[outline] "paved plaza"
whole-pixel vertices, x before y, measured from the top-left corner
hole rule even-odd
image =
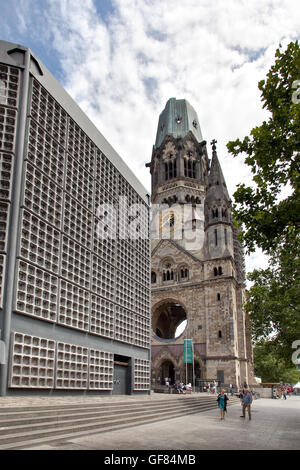
[[[48,445],[42,445],[29,448],[43,450],[269,450],[300,450],[300,396],[291,396],[286,400],[260,399],[255,401],[252,408],[252,420],[240,418],[241,412],[241,406],[237,404],[230,406],[225,421],[220,421],[218,409],[169,420],[165,421],[132,427],[124,430],[96,434],[84,437],[58,441]]]

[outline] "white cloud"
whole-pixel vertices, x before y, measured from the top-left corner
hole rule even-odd
[[[64,73],[64,86],[97,126],[102,133],[150,192],[150,175],[144,164],[151,159],[152,147],[155,140],[158,117],[169,97],[186,98],[197,111],[204,139],[209,143],[213,137],[218,140],[218,152],[230,193],[234,193],[237,183],[249,180],[249,171],[241,158],[234,159],[227,153],[226,141],[242,138],[256,125],[266,118],[266,113],[261,110],[260,95],[257,85],[258,81],[264,78],[274,60],[274,53],[280,41],[284,43],[296,38],[299,31],[298,0],[271,0],[263,2],[259,0],[211,0],[115,0],[111,2],[114,8],[104,22],[99,15],[96,6],[102,0],[87,0],[83,3],[76,0],[48,0],[39,11],[43,30],[47,26],[47,42],[51,37],[51,47],[59,55]],[[25,11],[22,29],[26,24],[29,31],[33,21],[37,32],[40,24]],[[29,0],[35,12],[39,3],[35,0]],[[260,264],[260,258],[255,258],[255,263]],[[27,12],[31,11],[27,4]]]
[[[269,258],[259,249],[256,249],[255,253],[251,253],[250,255],[245,256],[246,268],[246,272],[250,272],[254,270],[255,269],[266,269],[268,266],[268,262]],[[253,284],[254,283],[247,280],[247,288],[249,289]]]

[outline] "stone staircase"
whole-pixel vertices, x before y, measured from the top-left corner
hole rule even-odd
[[[156,398],[125,400],[121,398],[117,401],[111,401],[106,400],[102,403],[98,401],[85,403],[80,402],[71,404],[64,403],[59,405],[2,407],[0,411],[0,450],[9,449],[23,449],[47,443],[62,441],[67,439],[117,430],[148,423],[164,420],[215,409],[217,413],[216,396],[190,395],[172,396],[162,399]],[[239,402],[239,398],[230,398],[229,406]]]

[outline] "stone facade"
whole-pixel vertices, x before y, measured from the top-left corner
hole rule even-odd
[[[173,382],[178,381],[199,383],[198,379],[204,381],[220,380],[224,385],[232,383],[237,387],[254,382],[251,340],[248,325],[248,319],[243,309],[246,294],[243,251],[237,239],[237,231],[232,220],[231,203],[217,155],[215,141],[212,142],[212,161],[208,157],[206,143],[202,138],[196,113],[186,101],[171,98],[160,117],[156,142],[149,165],[152,177],[152,200],[153,212],[152,237],[152,384],[161,384],[167,376]],[[185,365],[183,357],[184,339],[193,339],[194,363]],[[176,329],[185,319],[186,325],[184,331],[177,336]]]

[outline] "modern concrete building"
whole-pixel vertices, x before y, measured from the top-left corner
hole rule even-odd
[[[12,394],[99,393],[105,394],[148,393],[150,381],[150,281],[149,198],[146,190],[92,123],[35,55],[27,47],[0,41],[0,173],[1,238],[0,243],[1,291],[0,295],[1,365],[0,386],[2,395]]]
[[[232,218],[231,202],[217,154],[216,141],[212,141],[212,159],[209,159],[206,143],[203,139],[197,113],[187,101],[170,98],[159,118],[156,140],[153,149],[151,163],[147,164],[151,171],[153,215],[152,234],[152,325],[153,331],[152,348],[152,384],[164,383],[166,376],[172,382],[176,381],[201,383],[218,381],[224,384],[237,386],[254,383],[251,340],[248,325],[248,320],[243,308],[246,293],[245,288],[244,257],[243,251],[237,239],[237,231]],[[184,339],[192,340],[194,362],[184,361]],[[185,331],[177,335],[177,327],[186,321]]]

